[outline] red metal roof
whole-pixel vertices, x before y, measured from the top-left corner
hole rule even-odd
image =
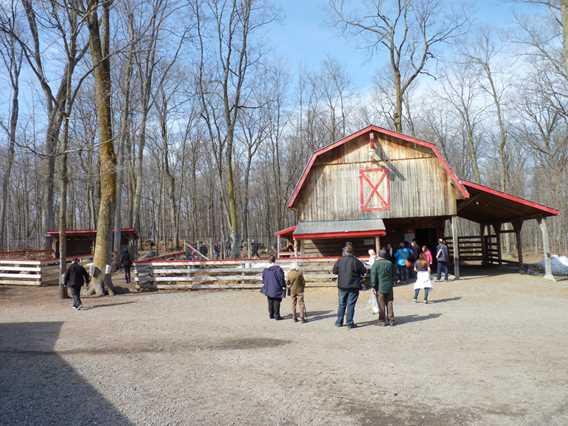
[[[478,215],[480,216],[484,214],[487,216],[491,213],[496,214],[499,208],[508,208],[506,214],[512,218],[519,215],[519,218],[528,217],[532,215],[555,216],[560,214],[559,210],[516,196],[500,191],[484,185],[464,180],[464,184],[472,194],[483,194],[483,200],[488,205],[482,206],[469,206],[465,207],[468,211],[459,213],[465,217],[470,216],[474,217]]]
[[[293,208],[312,168],[315,162],[319,156],[347,143],[371,131],[398,139],[404,142],[412,143],[430,149],[438,159],[450,177],[454,182],[457,188],[465,198],[469,198],[469,194],[462,182],[455,174],[448,163],[439,150],[434,144],[399,133],[387,130],[383,128],[374,125],[370,125],[356,132],[329,145],[321,148],[317,150],[313,153],[304,169],[303,173],[294,190],[288,202],[288,207]]]
[[[383,229],[381,230],[355,231],[349,232],[337,232],[315,233],[298,234],[294,234],[294,239],[325,239],[346,238],[365,237],[378,236],[382,236],[386,235],[386,231]]]
[[[68,236],[96,236],[97,230],[95,229],[66,229],[64,233]],[[120,232],[126,234],[130,234],[137,238],[138,236],[137,232],[135,228],[120,228]],[[47,231],[47,235],[52,237],[55,236],[59,236],[59,231],[55,230]],[[117,231],[113,228],[113,232]]]
[[[275,232],[274,235],[277,236],[286,237],[284,236],[290,235],[296,230],[296,226],[292,226],[285,228]]]

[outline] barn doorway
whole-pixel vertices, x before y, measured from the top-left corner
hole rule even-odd
[[[415,237],[417,244],[421,247],[425,245],[433,252],[437,245],[438,236],[436,228],[420,228],[415,230]]]

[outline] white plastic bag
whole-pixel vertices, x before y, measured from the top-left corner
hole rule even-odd
[[[373,293],[371,290],[370,293],[368,303],[371,310],[374,314],[378,314],[379,312],[379,308],[377,300],[377,298]]]

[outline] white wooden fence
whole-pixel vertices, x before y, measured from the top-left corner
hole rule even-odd
[[[0,260],[0,285],[16,285],[37,286],[53,284],[52,282],[55,278],[55,283],[57,283],[57,276],[52,277],[51,270],[54,263],[53,261],[37,260]]]
[[[137,288],[142,289],[253,289],[261,287],[262,272],[269,264],[264,260],[228,261],[199,262],[195,261],[162,261],[138,262],[134,264],[134,278]],[[292,259],[278,262],[285,272],[290,269],[293,263],[297,263],[304,274],[307,286],[316,287],[335,286],[335,275],[331,274],[332,266],[336,259]]]

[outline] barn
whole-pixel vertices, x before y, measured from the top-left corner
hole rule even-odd
[[[307,258],[338,256],[346,240],[353,243],[356,255],[364,256],[371,247],[377,250],[387,243],[396,248],[400,242],[416,239],[420,245],[435,246],[437,239],[444,236],[445,225],[449,220],[451,232],[450,243],[456,278],[461,260],[478,260],[484,263],[503,263],[499,241],[504,232],[513,232],[517,238],[518,258],[522,266],[522,248],[520,237],[523,223],[527,220],[538,220],[542,233],[546,271],[546,275],[551,277],[550,256],[546,218],[560,213],[556,210],[476,183],[460,180],[435,144],[371,125],[312,153],[288,202],[288,208],[294,210],[297,224],[276,232],[279,256],[293,256]],[[464,236],[457,235],[456,219],[460,217],[479,223],[479,234]],[[282,237],[292,242],[293,251],[286,253],[282,251]],[[513,230],[507,231],[502,226],[507,223],[513,224]]]

